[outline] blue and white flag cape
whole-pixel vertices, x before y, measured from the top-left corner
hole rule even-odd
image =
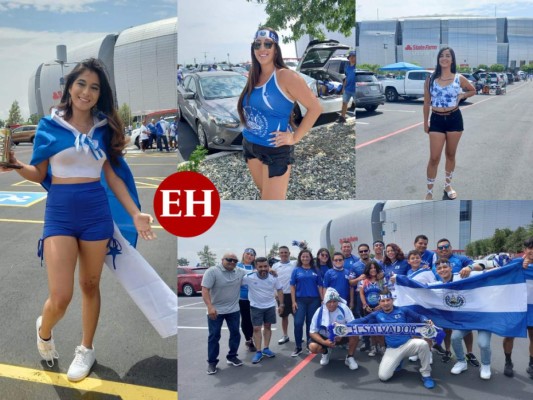
[[[530,264],[528,268],[524,270],[524,275],[526,280],[527,292],[527,326],[533,326],[533,264]]]
[[[163,338],[177,334],[177,296],[168,286],[135,248],[137,240],[137,233],[131,217],[127,212],[108,186],[102,171],[101,183],[106,190],[114,222],[114,232],[105,261],[108,267],[152,325]],[[40,120],[35,139],[31,164],[36,165],[74,144],[74,136],[72,132],[59,124],[52,117],[45,117]],[[140,209],[140,205],[132,173],[124,159],[120,156],[118,165],[111,164],[115,173],[123,180],[132,199]],[[107,151],[110,143],[110,139],[107,126],[103,125],[94,131],[93,139],[98,140],[100,147]],[[47,176],[41,185],[48,191],[51,183],[51,170],[49,167]]]
[[[436,325],[446,328],[465,330],[487,330],[505,337],[526,337],[528,301],[524,270],[521,262],[511,262],[505,267],[494,269],[484,273],[454,282],[444,283],[428,286],[423,285],[404,276],[398,275],[396,281],[396,290],[397,298],[394,305],[408,307],[432,320]]]

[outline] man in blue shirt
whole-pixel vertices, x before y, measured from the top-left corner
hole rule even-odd
[[[355,77],[356,55],[356,51],[354,50],[349,52],[348,56],[349,64],[345,68],[345,78],[343,84],[343,101],[341,113],[337,121],[341,123],[347,122],[345,117],[350,99],[355,100]]]
[[[344,263],[344,268],[349,271],[351,271],[354,264],[359,261],[358,257],[352,254],[352,252],[353,248],[351,242],[347,241],[345,241],[341,243],[341,251],[343,255],[345,260]]]
[[[385,339],[387,348],[379,366],[378,375],[380,380],[386,381],[392,377],[395,371],[401,364],[402,360],[406,357],[417,355],[421,363],[420,373],[421,373],[424,386],[429,389],[434,388],[435,384],[431,377],[430,354],[430,350],[429,346],[425,340],[420,338],[411,338],[410,336],[390,335],[385,335]],[[398,323],[417,323],[421,322],[433,325],[432,321],[421,315],[414,312],[407,308],[399,307],[393,305],[392,293],[385,291],[380,296],[380,302],[381,310],[372,313],[365,317],[353,320],[348,325],[375,323],[389,324]]]
[[[157,130],[155,124],[155,119],[151,119],[150,123],[145,126],[147,127],[150,132],[148,146],[148,148],[152,149],[152,146],[153,142],[157,140]]]
[[[452,268],[452,274],[460,273],[463,268],[468,267],[472,269],[473,260],[465,256],[453,254],[453,250],[449,240],[444,238],[437,241],[437,254],[438,258],[447,258],[449,264]],[[436,266],[435,261],[432,266],[432,270],[438,281],[440,278],[436,271]]]
[[[415,249],[419,252],[422,260],[422,264],[423,264],[431,268],[435,259],[435,254],[433,251],[427,250],[428,242],[428,236],[421,234],[415,237],[414,244]]]
[[[156,124],[156,131],[157,139],[156,137],[157,143],[157,147],[159,152],[163,152],[161,140],[164,143],[166,152],[170,152],[168,144],[167,135],[166,137],[167,126],[167,122],[163,119],[162,115],[159,120]]]

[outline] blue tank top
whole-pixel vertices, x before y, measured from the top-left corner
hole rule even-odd
[[[277,131],[287,131],[294,102],[285,95],[278,85],[276,75],[276,70],[264,85],[254,88],[250,96],[245,96],[242,104],[246,121],[246,125],[243,130],[243,136],[249,142],[263,146],[270,147],[276,147],[268,141],[272,137],[271,133]]]
[[[459,74],[456,74],[454,79],[452,83],[446,86],[442,87],[434,79],[431,89],[431,103],[433,107],[454,107],[458,105],[457,98],[461,91],[460,81]]]

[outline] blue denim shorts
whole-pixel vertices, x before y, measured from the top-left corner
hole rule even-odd
[[[347,91],[343,92],[342,99],[343,103],[347,103],[351,100],[349,99],[354,99],[355,101],[355,93],[345,92]]]
[[[43,239],[52,236],[71,236],[81,240],[90,241],[97,241],[111,238],[114,230],[114,225],[106,193],[100,182],[73,184],[52,184],[49,189],[45,211]]]

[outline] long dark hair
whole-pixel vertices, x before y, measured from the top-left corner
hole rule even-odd
[[[439,50],[437,57],[437,62],[435,70],[431,76],[430,78],[429,87],[428,89],[430,90],[435,80],[436,79],[437,79],[441,76],[442,70],[441,65],[440,67],[439,59],[441,55],[445,50],[449,50],[452,57],[451,71],[454,75],[456,72],[456,58],[454,50],[450,47],[444,47]]]
[[[303,265],[301,258],[302,254],[306,253],[309,254],[310,258],[310,267],[315,270],[317,269],[315,264],[313,256],[310,250],[306,249],[304,249],[300,251],[297,258],[297,267],[302,267]]]
[[[328,268],[332,268],[333,267],[331,254],[327,248],[320,248],[317,253],[316,258],[317,267],[318,266],[320,266],[320,255],[323,251],[324,252],[328,254],[328,259],[326,263],[326,264]]]
[[[393,243],[390,243],[386,245],[385,249],[384,264],[386,265],[390,265],[392,264],[392,260],[387,256],[386,251],[387,247],[392,247],[392,248],[396,253],[396,260],[398,261],[402,261],[406,258],[402,250],[397,244]]]
[[[261,66],[254,55],[253,42],[250,44],[252,64],[248,76],[247,82],[239,98],[237,109],[241,123],[247,126],[242,103],[245,97],[247,98],[247,103],[248,103],[253,90],[259,81],[259,79],[261,72]],[[279,44],[274,42],[275,53],[274,62],[275,68],[278,69],[288,68],[284,62]],[[277,33],[274,29],[267,27],[261,27],[257,30],[267,30],[275,33],[279,37]]]
[[[100,92],[98,100],[93,113],[102,112],[106,116],[111,133],[109,141],[107,144],[111,163],[118,164],[118,158],[122,156],[126,143],[123,124],[116,111],[113,93],[103,64],[98,59],[90,58],[79,62],[74,69],[66,76],[65,87],[60,103],[56,108],[64,112],[64,117],[68,122],[72,117],[72,103],[69,91],[72,86],[78,77],[87,70],[93,72],[98,76],[100,83]]]

